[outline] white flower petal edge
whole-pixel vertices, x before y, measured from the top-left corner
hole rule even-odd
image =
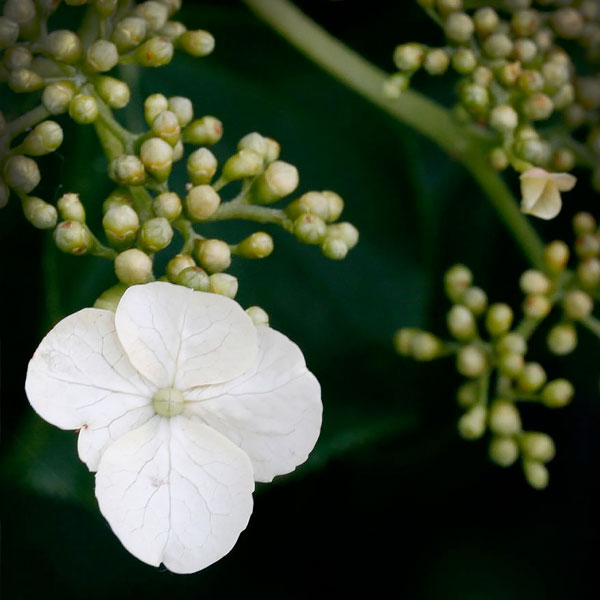
[[[192,573],[208,566],[228,553],[247,524],[252,511],[253,471],[247,455],[219,433],[200,423],[181,416],[166,419],[156,416],[140,428],[125,435],[109,446],[102,457],[96,477],[96,494],[101,511],[124,546],[140,560],[155,566],[162,563],[174,573]]]
[[[256,329],[250,318],[235,301],[216,294],[199,293],[187,288],[164,282],[156,282],[130,287],[121,298],[115,314],[116,327],[120,342],[133,365],[145,376],[160,388],[172,386],[182,390],[190,387],[224,382],[243,373],[254,360],[257,348]]]
[[[320,431],[322,416],[319,381],[308,371],[301,350],[284,335],[267,327],[258,327],[259,352],[253,365],[241,376],[224,384],[194,389],[185,391],[186,403],[185,414],[196,417],[223,434],[248,454],[252,463],[256,481],[269,482],[277,475],[288,473],[305,461],[316,442]]]
[[[576,185],[576,178],[568,173],[550,173],[540,168],[533,168],[520,175],[522,196],[521,211],[546,220],[552,219],[558,215],[562,207],[562,202],[560,192],[570,191]]]
[[[102,452],[112,441],[151,418],[154,413],[149,400],[156,389],[151,383],[140,377],[129,361],[120,344],[115,331],[114,316],[110,311],[88,308],[71,315],[59,322],[43,339],[29,363],[26,381],[26,392],[31,405],[43,419],[63,429],[81,429],[78,444],[80,457],[92,471],[96,470]]]

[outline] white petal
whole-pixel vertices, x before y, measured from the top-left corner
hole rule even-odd
[[[194,386],[227,381],[245,371],[254,359],[257,347],[255,326],[237,303],[221,295],[199,292],[184,287],[163,282],[155,282],[128,288],[120,301],[115,316],[116,328],[121,342],[130,360],[139,371],[159,387],[173,387],[183,389]]]
[[[576,177],[570,174],[566,173],[551,173],[552,180],[556,183],[559,191],[564,192],[571,191],[575,186],[577,181]]]
[[[161,563],[175,573],[191,573],[206,567],[228,553],[247,524],[252,511],[252,494],[254,487],[252,468],[247,456],[223,436],[202,424],[181,416],[167,419],[156,416],[146,424],[122,437],[108,448],[102,457],[96,477],[96,494],[101,511],[125,547],[140,560],[155,566]]]
[[[562,207],[562,202],[560,194],[554,182],[550,180],[547,183],[542,193],[534,205],[527,210],[523,210],[524,213],[530,214],[542,219],[548,220],[554,218],[559,214]]]
[[[221,385],[211,386],[185,391],[186,414],[197,417],[226,436],[248,454],[253,464],[256,481],[269,482],[277,475],[288,473],[306,460],[319,435],[322,417],[322,407],[319,382],[307,369],[300,349],[284,335],[267,327],[258,327],[259,337],[259,351],[256,361],[248,371],[236,379]]]
[[[120,344],[115,331],[113,313],[105,310],[87,308],[71,315],[59,322],[43,339],[29,363],[25,387],[30,403],[42,418],[63,429],[81,429],[79,444],[80,457],[91,470],[95,470],[101,454],[108,443],[152,416],[151,400],[154,388],[150,383],[140,377],[129,361]]]
[[[521,209],[523,213],[528,213],[532,210],[542,194],[548,182],[548,173],[542,169],[531,169],[521,174],[520,178],[521,184],[521,190],[522,200]]]

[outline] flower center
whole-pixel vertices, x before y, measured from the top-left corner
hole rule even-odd
[[[179,415],[183,412],[184,404],[183,394],[175,388],[167,387],[159,390],[154,394],[152,402],[154,409],[158,415],[165,417],[171,417]]]

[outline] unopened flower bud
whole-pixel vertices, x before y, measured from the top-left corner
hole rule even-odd
[[[584,287],[593,288],[597,286],[600,282],[600,260],[595,257],[590,257],[581,262],[576,269],[578,279]]]
[[[444,276],[444,286],[447,296],[451,301],[456,303],[460,302],[465,291],[471,286],[473,278],[471,271],[465,266],[461,264],[457,264],[447,270]]]
[[[182,269],[175,278],[174,282],[197,291],[202,291],[206,292],[210,290],[210,281],[209,276],[204,269],[196,266],[191,266]]]
[[[489,412],[489,425],[491,430],[498,435],[507,436],[513,436],[521,430],[521,421],[519,413],[517,409],[513,403],[503,400],[496,400],[492,405]]]
[[[176,21],[167,21],[167,23],[159,30],[159,34],[163,37],[167,38],[172,42],[176,42],[180,36],[188,30],[184,23]]]
[[[460,97],[462,102],[467,109],[476,114],[482,113],[489,106],[489,93],[487,89],[481,85],[475,83],[463,85],[460,89]]]
[[[567,317],[575,320],[579,320],[585,318],[592,312],[593,306],[593,301],[587,293],[580,290],[575,290],[567,293],[563,301],[563,308]]]
[[[253,132],[246,135],[238,141],[237,150],[251,150],[255,152],[264,158],[266,155],[267,149],[267,145],[266,138],[257,132]]]
[[[100,16],[105,18],[113,15],[117,8],[118,4],[118,0],[95,0],[94,5],[94,9]]]
[[[173,151],[171,146],[167,142],[160,138],[151,138],[143,142],[140,149],[140,158],[146,170],[157,180],[162,182],[166,180],[171,172]]]
[[[73,83],[69,81],[52,82],[47,86],[45,88],[42,94],[42,103],[48,112],[53,115],[62,114],[68,110],[69,105],[75,94],[75,87]]]
[[[141,245],[150,252],[157,252],[167,247],[173,239],[173,230],[167,219],[163,217],[157,217],[148,220],[143,223],[139,232],[138,239]]]
[[[135,57],[138,63],[145,67],[159,67],[170,63],[173,57],[174,50],[172,42],[162,37],[152,37],[141,45],[135,52]]]
[[[168,105],[170,111],[175,114],[181,127],[184,127],[192,121],[193,117],[193,106],[191,100],[188,98],[180,96],[174,96],[169,98]]]
[[[226,273],[217,273],[210,275],[210,292],[222,295],[232,299],[237,295],[238,289],[238,281],[236,277]]]
[[[483,41],[483,50],[488,57],[495,59],[507,58],[513,52],[513,43],[509,37],[502,33],[493,33]]]
[[[541,395],[542,400],[545,405],[551,408],[560,408],[569,404],[572,400],[575,392],[572,384],[567,379],[557,379],[548,383],[543,389]]]
[[[332,260],[343,260],[346,256],[349,250],[347,244],[341,239],[326,235],[321,244],[321,250],[324,256]]]
[[[146,176],[144,166],[140,159],[134,155],[121,155],[110,162],[109,167],[109,176],[115,181],[121,185],[129,186],[132,185],[139,185],[143,183]]]
[[[468,410],[459,420],[458,425],[459,434],[465,439],[472,440],[482,437],[485,432],[486,426],[486,411],[484,407],[480,405],[477,405]]]
[[[470,344],[459,349],[456,359],[456,367],[459,373],[465,377],[474,378],[481,376],[484,372],[487,366],[487,358],[485,353],[481,348],[474,344]]]
[[[102,221],[104,230],[109,241],[112,245],[119,247],[125,247],[131,244],[134,240],[139,229],[139,218],[135,210],[131,206],[125,205],[120,206],[115,206],[109,209],[105,214]]]
[[[436,336],[428,332],[419,331],[412,337],[411,344],[411,353],[413,358],[418,361],[429,361],[439,357],[442,349],[442,343]]]
[[[10,48],[17,40],[19,35],[19,24],[13,20],[4,16],[0,16],[0,49]]]
[[[229,247],[224,241],[217,239],[206,239],[196,242],[195,255],[199,264],[210,273],[220,272],[226,270],[231,265],[231,252]]]
[[[326,235],[327,238],[335,239],[339,239],[343,241],[349,250],[353,248],[357,245],[359,238],[359,233],[355,226],[347,222],[341,222],[327,226]]]
[[[540,462],[528,460],[523,462],[523,472],[528,483],[535,489],[544,489],[548,486],[549,478],[549,474],[547,468]]]
[[[139,46],[145,39],[147,32],[147,24],[145,20],[139,17],[130,16],[124,18],[117,22],[111,35],[111,40],[116,46],[120,52],[127,52]]]
[[[87,253],[91,249],[93,242],[90,233],[86,226],[77,221],[63,221],[57,226],[54,232],[54,240],[57,246],[61,251],[72,254],[79,255]]]
[[[460,385],[457,391],[457,401],[460,406],[465,409],[475,405],[479,399],[479,386],[477,381],[466,381]]]
[[[149,0],[138,5],[135,9],[135,15],[144,19],[148,26],[148,30],[151,32],[157,31],[163,27],[167,21],[169,14],[169,8],[160,2],[152,0]]]
[[[393,59],[396,66],[400,71],[415,71],[420,67],[423,62],[425,54],[423,46],[421,44],[413,43],[406,43],[396,47],[394,51]]]
[[[548,118],[554,110],[554,106],[552,101],[546,94],[538,92],[530,95],[524,101],[522,105],[522,109],[526,117],[533,120],[543,120]]]
[[[95,301],[93,307],[98,309],[109,310],[115,313],[118,306],[120,299],[128,287],[121,283],[113,286],[102,293]]]
[[[274,246],[272,237],[268,234],[264,232],[255,232],[238,244],[237,249],[237,253],[244,258],[255,259],[265,258],[271,254]]]
[[[177,116],[172,111],[166,110],[159,113],[152,122],[152,130],[155,135],[161,138],[173,146],[180,140],[181,132],[181,128]]]
[[[461,48],[457,50],[452,58],[452,65],[455,71],[456,71],[460,74],[465,75],[472,73],[477,65],[477,59],[472,51],[466,48]]]
[[[555,446],[551,437],[544,433],[538,432],[525,432],[520,439],[521,450],[524,456],[530,460],[541,462],[543,463],[551,461],[555,455]]]
[[[121,282],[127,285],[132,285],[145,283],[152,277],[152,261],[149,256],[142,251],[134,248],[120,253],[115,260],[115,271],[118,278]]]
[[[306,214],[314,215],[324,220],[329,220],[329,202],[327,197],[320,192],[312,191],[304,194],[289,204],[286,208],[286,212],[291,218],[295,218],[301,215]]]
[[[497,13],[492,7],[483,7],[476,10],[473,16],[474,27],[478,35],[484,37],[490,34],[495,30],[499,23],[499,18]]]
[[[557,273],[563,270],[566,266],[568,264],[570,251],[567,245],[563,242],[557,239],[546,246],[544,254],[545,261],[551,271]]]
[[[301,214],[294,222],[293,231],[298,240],[307,244],[318,244],[323,241],[327,232],[327,227],[323,219],[313,214]]]
[[[263,173],[261,173],[254,183],[252,190],[252,198],[254,202],[262,204],[268,204],[276,201],[290,194],[297,188],[299,181],[298,171],[295,166],[285,162],[277,160],[269,164]]]
[[[448,16],[444,24],[444,32],[447,38],[452,41],[462,43],[467,42],[473,34],[474,30],[474,24],[472,19],[466,13],[458,12],[454,12]]]
[[[102,208],[103,215],[107,213],[111,208],[123,206],[133,207],[133,201],[132,197],[129,192],[123,189],[118,188],[113,191],[103,203]]]
[[[450,58],[447,52],[443,49],[432,49],[427,52],[423,65],[426,72],[429,74],[434,76],[439,75],[443,75],[447,70],[450,64]]]
[[[264,157],[265,163],[267,165],[273,162],[279,158],[281,150],[280,144],[274,139],[269,137],[265,137],[266,147],[266,153]]]
[[[118,50],[115,44],[107,40],[99,39],[91,44],[86,53],[86,65],[88,69],[97,72],[107,72],[116,66],[119,60],[119,55]]]
[[[201,57],[205,56],[211,53],[215,46],[215,39],[209,32],[202,30],[196,30],[192,31],[187,31],[180,36],[177,40],[177,43],[180,48],[192,56]]]
[[[577,347],[577,333],[575,327],[569,323],[563,323],[555,326],[551,329],[547,337],[547,343],[548,347],[553,354],[560,355],[565,355],[570,353]]]
[[[587,233],[577,237],[575,244],[575,250],[578,256],[583,259],[600,255],[600,235],[593,233]]]
[[[168,278],[171,282],[175,282],[179,274],[185,269],[196,266],[195,262],[191,256],[186,254],[178,254],[170,260],[167,264],[166,269],[166,274]]]
[[[216,173],[218,163],[216,158],[212,152],[206,148],[200,148],[190,154],[187,160],[187,169],[188,177],[193,185],[197,185],[208,184]]]
[[[582,235],[592,233],[596,231],[597,225],[596,221],[592,214],[585,212],[578,212],[573,219],[573,226],[574,232],[578,235]]]
[[[507,304],[501,303],[495,303],[490,306],[487,312],[485,320],[485,324],[488,331],[494,338],[507,332],[511,327],[513,319],[513,311]]]
[[[39,184],[41,177],[38,166],[34,160],[25,156],[19,155],[9,157],[5,163],[3,171],[4,181],[13,189],[17,192],[26,194],[30,192]]]
[[[478,333],[473,315],[465,306],[459,305],[454,305],[447,314],[447,322],[448,328],[452,336],[461,341],[472,339]]]
[[[153,201],[153,208],[154,214],[158,217],[162,217],[170,221],[174,220],[182,213],[182,205],[180,197],[175,192],[165,192],[158,195]]]
[[[581,34],[584,24],[583,18],[580,12],[574,8],[560,8],[551,15],[551,21],[554,29],[559,36],[566,39],[573,39],[577,37]]]
[[[81,223],[85,223],[86,216],[84,207],[79,198],[79,195],[75,193],[66,193],[58,199],[57,206],[62,219],[66,221],[76,221]]]
[[[229,181],[252,177],[260,173],[263,167],[264,159],[258,154],[250,150],[242,149],[228,159],[223,166],[222,178]]]
[[[58,61],[68,64],[74,64],[81,60],[83,53],[82,45],[80,39],[73,31],[67,30],[56,30],[49,33],[45,41],[45,50],[51,57]]]
[[[53,121],[49,121],[42,122],[35,126],[33,130],[27,135],[22,144],[21,148],[24,153],[33,156],[41,156],[55,151],[61,144],[63,140],[63,131],[60,125]]]
[[[173,161],[174,163],[182,159],[184,154],[184,148],[183,143],[179,139],[173,147]]]
[[[144,102],[144,115],[147,123],[151,126],[158,115],[163,112],[168,110],[168,100],[164,95],[156,93],[157,94],[152,94],[147,97]]]
[[[125,82],[115,78],[106,76],[104,76],[97,79],[95,83],[97,92],[103,100],[107,103],[109,107],[117,109],[123,108],[130,102],[130,91],[129,86]]]
[[[34,2],[31,0],[6,0],[4,4],[3,11],[4,17],[20,24],[26,23],[36,17],[36,10]]]
[[[42,88],[44,83],[43,79],[38,74],[31,70],[26,68],[21,68],[10,72],[8,80],[8,85],[13,92],[18,93],[28,93],[36,91]]]
[[[98,116],[98,107],[96,101],[92,96],[84,94],[76,94],[69,104],[69,114],[73,120],[80,124],[89,124],[94,122]]]
[[[512,379],[519,377],[523,369],[525,362],[522,354],[513,352],[504,352],[497,357],[497,367],[501,374]]]
[[[499,353],[510,352],[524,355],[527,351],[527,343],[524,337],[517,333],[508,333],[498,340],[496,344],[496,347]]]
[[[250,316],[255,326],[269,326],[269,316],[265,310],[258,306],[252,306],[247,308],[245,312]]]
[[[523,64],[531,63],[536,58],[538,51],[537,45],[532,40],[525,38],[514,41],[514,57]]]
[[[191,188],[186,197],[185,203],[186,211],[190,218],[195,221],[202,221],[206,220],[212,216],[218,208],[221,200],[219,195],[210,185],[200,185]]]
[[[213,116],[206,116],[193,121],[182,131],[182,137],[184,142],[199,145],[212,145],[218,142],[221,138],[223,134],[223,127],[221,122]]]
[[[396,352],[402,356],[410,356],[412,353],[412,342],[414,338],[420,331],[414,328],[401,328],[395,332],[393,342]]]
[[[23,200],[23,211],[26,218],[33,226],[39,229],[51,229],[55,227],[57,222],[57,212],[55,207],[36,197],[25,197]]]
[[[546,383],[547,377],[543,368],[539,363],[531,362],[530,363],[526,363],[519,377],[518,384],[519,389],[525,392],[536,392]]]
[[[490,114],[489,123],[492,128],[501,133],[509,133],[516,129],[518,122],[518,116],[515,110],[510,105],[502,104],[493,108]]]
[[[539,294],[528,294],[523,303],[523,312],[526,317],[537,320],[542,320],[548,315],[552,307],[550,300],[545,295]]]
[[[480,288],[474,286],[469,288],[462,294],[461,303],[469,309],[473,315],[478,316],[484,313],[487,307],[487,294]]]
[[[15,45],[5,50],[2,60],[3,66],[9,71],[22,68],[29,68],[33,58],[31,51],[25,46],[19,45]]]
[[[489,157],[489,161],[490,165],[494,170],[498,171],[502,171],[506,169],[509,165],[509,160],[506,151],[501,147],[496,147],[490,151]]]
[[[503,467],[507,467],[513,464],[517,459],[519,455],[519,448],[517,442],[511,437],[494,436],[490,442],[488,452],[490,459],[495,463]]]

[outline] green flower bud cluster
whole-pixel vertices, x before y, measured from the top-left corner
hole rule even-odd
[[[455,108],[457,117],[464,122],[475,122],[480,127],[485,125],[497,139],[488,159],[495,170],[503,170],[510,165],[519,172],[535,166],[563,172],[572,170],[577,163],[595,170],[594,185],[600,190],[600,129],[596,112],[600,107],[600,78],[590,74],[587,66],[576,66],[563,47],[575,42],[582,47],[592,65],[600,60],[600,10],[588,8],[594,3],[546,3],[543,10],[534,9],[529,2],[502,3],[502,13],[491,6],[481,6],[475,10],[466,10],[462,1],[420,2],[424,9],[442,28],[448,44],[436,49],[417,42],[402,43],[394,49],[393,60],[398,71],[386,80],[384,92],[389,98],[397,98],[407,89],[415,73],[422,70],[433,76],[440,76],[452,72],[458,80],[458,102]],[[549,119],[560,112],[566,128],[557,135],[545,127]],[[587,135],[587,147],[577,143],[571,133],[577,129],[577,140]]]
[[[526,481],[535,488],[544,488],[548,482],[548,473],[545,465],[554,455],[554,444],[547,434],[523,431],[519,405],[524,402],[534,402],[550,408],[560,408],[570,404],[574,395],[574,387],[568,380],[560,378],[549,381],[543,365],[527,359],[528,340],[555,307],[562,309],[562,319],[547,332],[548,347],[554,354],[566,354],[575,348],[577,339],[573,322],[589,317],[593,304],[589,295],[577,287],[577,275],[566,271],[569,254],[567,246],[559,241],[546,246],[547,273],[531,269],[522,273],[519,284],[524,296],[521,321],[515,324],[513,309],[506,303],[489,303],[486,292],[474,285],[471,271],[465,265],[454,265],[444,275],[444,288],[452,305],[447,314],[447,326],[452,340],[444,341],[432,333],[412,328],[403,328],[396,332],[393,342],[398,353],[422,362],[446,356],[454,356],[457,372],[467,380],[458,388],[457,402],[464,412],[458,422],[459,434],[466,439],[479,439],[489,432],[489,455],[492,461],[501,466],[510,466],[520,458]],[[596,224],[586,216],[577,215],[576,230],[581,234],[597,234]]]

